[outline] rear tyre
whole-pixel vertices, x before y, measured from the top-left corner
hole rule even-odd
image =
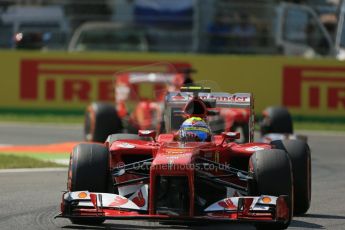
[[[121,119],[120,119],[114,106],[110,104],[98,102],[95,102],[88,106],[85,114],[84,131],[84,140],[92,142],[104,142],[110,134],[122,132],[123,127]]]
[[[108,188],[109,172],[108,167],[109,153],[107,148],[102,145],[94,144],[82,143],[75,146],[72,152],[70,159],[69,171],[68,176],[68,191],[81,191],[86,190],[92,192],[97,192],[101,193],[108,192]],[[103,223],[106,219],[92,218],[70,218],[71,222],[75,224],[99,224]]]
[[[310,206],[311,200],[311,156],[310,149],[307,143],[303,141],[299,140],[278,140],[270,143],[277,148],[286,151],[290,157],[292,164],[293,175],[294,187],[294,214],[297,215],[305,214],[308,210]]]
[[[272,150],[266,150],[258,151],[253,154],[250,159],[250,164],[249,169],[253,174],[254,179],[249,184],[249,194],[254,196],[265,195],[279,196],[280,195],[287,195],[288,197],[289,217],[287,223],[279,223],[257,224],[256,227],[258,229],[286,229],[289,225],[291,221],[293,213],[292,198],[293,194],[292,179],[291,163],[289,158],[285,151],[274,149]]]
[[[274,106],[266,108],[263,112],[263,119],[260,123],[260,128],[261,134],[262,136],[268,133],[283,133],[292,134],[293,132],[293,125],[291,116],[288,110],[284,107],[272,107]]]

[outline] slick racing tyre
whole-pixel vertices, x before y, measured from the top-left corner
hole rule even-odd
[[[117,113],[115,107],[111,104],[95,102],[88,106],[85,114],[84,129],[84,140],[91,142],[104,142],[108,136],[108,135],[122,132],[123,127],[122,126],[122,122]]]
[[[283,107],[272,107],[274,106],[266,108],[263,112],[263,118],[261,122],[260,123],[260,131],[262,136],[269,133],[281,133],[292,134],[293,132],[293,127],[291,115],[287,109]]]
[[[288,197],[287,201],[289,209],[289,216],[288,220],[284,223],[267,223],[257,224],[256,227],[258,229],[286,229],[290,223],[293,213],[293,208],[292,204],[293,194],[292,178],[291,163],[289,157],[285,151],[276,149],[270,150],[263,150],[255,152],[250,158],[249,169],[253,176],[253,180],[248,183],[249,195],[257,196],[264,195],[273,195],[271,196],[287,195]]]
[[[68,182],[67,186],[69,191],[83,191],[98,192],[103,193],[108,191],[109,174],[108,165],[109,153],[107,148],[102,145],[96,144],[82,143],[75,146],[71,154],[68,175]],[[100,224],[104,222],[104,219],[94,218],[86,218],[71,218],[72,223],[77,224]]]
[[[294,214],[299,215],[303,214],[307,212],[310,206],[311,198],[311,156],[310,149],[307,143],[303,141],[299,140],[278,140],[270,143],[276,148],[283,150],[287,152],[290,157],[292,164],[293,173],[294,189]]]

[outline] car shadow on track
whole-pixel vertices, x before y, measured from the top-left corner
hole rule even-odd
[[[289,226],[289,228],[299,228],[316,229],[325,229],[325,227],[321,225],[298,220],[293,220]]]
[[[333,219],[337,220],[341,219],[339,220],[345,219],[345,216],[335,215],[319,214],[305,214],[307,215],[303,215],[302,217],[307,218],[312,218],[327,219]]]
[[[304,220],[301,220],[295,219],[291,222],[290,227],[295,228],[299,228],[318,229],[324,229],[327,227],[318,224],[312,223],[305,221],[306,220],[319,219],[338,220],[345,220],[345,216],[337,215],[319,214],[304,214],[306,215],[298,216],[298,218],[304,218]]]
[[[191,230],[200,230],[209,229],[213,228],[218,230],[231,228],[232,229],[252,230],[256,229],[253,226],[245,224],[201,224],[195,223],[191,225],[176,224],[168,223],[163,223],[144,221],[125,221],[125,223],[121,221],[120,223],[116,221],[108,221],[103,224],[98,226],[82,225],[68,225],[61,227],[64,229],[81,229],[79,230],[88,229],[100,229],[98,230],[107,229],[129,230],[140,229],[146,230],[153,229],[157,230],[160,229],[169,229],[184,230],[182,229]],[[305,220],[319,219],[324,219],[345,220],[345,216],[337,215],[315,214],[305,214],[296,218],[306,218],[304,220],[294,219],[291,223],[289,227],[293,229],[295,228],[318,229],[325,229],[325,227],[321,225],[315,223],[311,223]]]
[[[107,229],[128,230],[141,229],[145,230],[154,229],[169,229],[184,230],[182,229],[191,230],[204,230],[213,228],[218,230],[226,229],[228,230],[229,228],[239,230],[251,230],[255,229],[255,228],[249,225],[243,224],[232,224],[202,225],[204,226],[198,225],[187,226],[181,225],[162,225],[157,223],[147,222],[142,222],[142,224],[123,224],[109,223],[105,223],[101,225],[96,226],[84,225],[83,226],[79,225],[68,225],[61,228],[66,229],[81,229],[79,230],[86,229]]]

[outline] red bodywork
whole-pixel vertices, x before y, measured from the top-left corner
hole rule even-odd
[[[196,206],[196,197],[200,195],[196,185],[197,177],[197,172],[203,174],[210,174],[214,176],[219,176],[224,174],[223,170],[219,168],[215,169],[199,168],[197,163],[200,158],[209,160],[224,165],[240,159],[247,163],[251,155],[259,149],[271,149],[270,145],[262,143],[256,143],[238,144],[233,142],[227,143],[222,135],[217,135],[213,137],[213,141],[204,143],[192,142],[182,143],[174,140],[174,134],[160,134],[156,141],[132,140],[126,140],[116,141],[108,145],[110,154],[110,170],[124,164],[129,164],[128,159],[145,159],[154,158],[148,168],[150,178],[133,184],[139,186],[148,185],[148,194],[145,198],[139,191],[138,196],[130,200],[139,207],[148,206],[145,210],[135,210],[117,209],[116,207],[124,203],[128,202],[127,198],[121,198],[115,199],[114,208],[105,207],[99,208],[99,196],[91,193],[90,196],[94,207],[82,207],[73,209],[73,212],[66,212],[66,203],[62,202],[62,216],[67,218],[76,217],[96,217],[110,219],[150,219],[162,221],[167,220],[181,220],[230,221],[241,221],[250,222],[261,221],[265,222],[280,221],[282,222],[287,221],[289,210],[283,197],[277,198],[277,205],[274,213],[270,212],[263,212],[255,213],[249,209],[253,204],[253,198],[247,197],[242,198],[241,206],[232,203],[230,199],[220,200],[218,205],[233,211],[225,212],[207,212],[203,213],[199,210],[195,210]],[[189,196],[188,212],[178,215],[169,215],[158,211],[159,196],[160,189],[157,182],[162,177],[186,177]],[[121,183],[131,180],[139,179],[143,176],[126,173],[113,179],[115,184]],[[222,179],[223,181],[240,186],[246,187],[246,183],[234,176]],[[240,191],[235,191],[230,195],[233,197],[241,196]],[[219,191],[220,194],[225,191]]]

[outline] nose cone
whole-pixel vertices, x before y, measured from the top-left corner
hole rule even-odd
[[[196,168],[194,168],[195,157],[199,155],[200,149],[208,143],[197,142],[183,143],[175,142],[172,143],[167,143],[161,146],[156,155],[151,168],[160,174],[165,174],[163,175],[172,174],[187,173],[188,171],[192,171]]]
[[[150,194],[151,204],[157,203],[157,205],[151,205],[150,214],[154,214],[155,212],[160,213],[187,216],[185,215],[193,216],[194,210],[194,172],[196,169],[195,159],[199,154],[201,149],[210,145],[210,143],[196,142],[183,143],[175,142],[170,142],[162,145],[158,151],[152,164],[150,170],[150,183],[156,186],[155,188],[150,190]]]
[[[174,145],[168,144],[170,145],[164,146],[163,146],[159,149],[157,154],[152,164],[152,166],[155,170],[160,172],[160,174],[169,174],[173,172],[171,171],[177,172],[177,171],[181,172],[186,170],[188,166],[192,164],[193,158],[193,153],[194,149],[189,147]]]

